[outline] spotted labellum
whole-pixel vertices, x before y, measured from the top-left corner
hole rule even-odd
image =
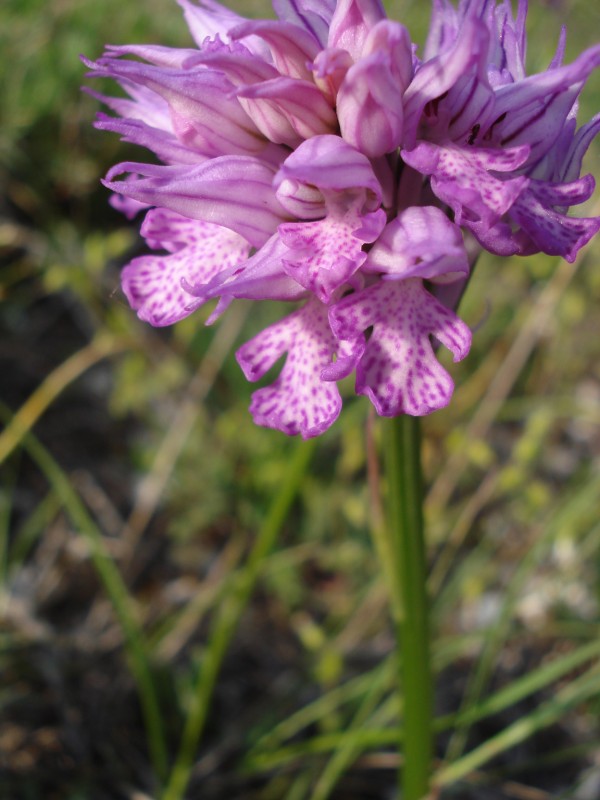
[[[468,354],[472,334],[453,307],[470,275],[465,236],[496,255],[526,255],[542,252],[572,260],[600,227],[600,219],[570,216],[569,208],[588,200],[595,187],[591,175],[580,176],[583,156],[600,127],[600,115],[578,128],[576,118],[578,96],[590,73],[600,65],[600,45],[586,51],[570,64],[563,64],[564,33],[547,71],[527,76],[525,62],[527,3],[520,0],[515,17],[509,0],[461,0],[457,9],[447,0],[434,0],[430,32],[421,58],[404,25],[388,19],[380,0],[274,0],[273,20],[246,20],[213,0],[178,0],[196,46],[181,49],[138,45],[110,46],[96,62],[85,60],[92,77],[112,78],[126,95],[112,98],[92,92],[112,113],[99,115],[95,124],[153,152],[153,163],[125,162],[111,169],[103,182],[113,193],[113,204],[129,216],[145,213],[140,230],[151,252],[133,259],[122,271],[122,289],[139,318],[155,326],[173,325],[209,301],[216,301],[208,322],[215,320],[237,298],[293,302],[291,313],[244,344],[236,357],[248,381],[258,381],[284,356],[279,377],[253,393],[251,408],[255,423],[307,438],[321,434],[335,421],[343,405],[337,383],[354,372],[356,393],[367,396],[380,416],[425,415],[450,403],[454,381],[437,360],[436,347],[443,344],[458,362]]]

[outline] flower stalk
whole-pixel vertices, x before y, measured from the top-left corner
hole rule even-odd
[[[394,558],[395,595],[400,598],[401,605],[395,619],[399,674],[399,682],[403,699],[403,722],[400,746],[404,756],[400,771],[403,800],[421,800],[428,795],[433,749],[432,716],[433,712],[433,697],[429,640],[429,607],[426,589],[426,556],[424,537],[419,418],[403,415],[385,422],[385,449],[388,503],[387,530],[390,551]]]

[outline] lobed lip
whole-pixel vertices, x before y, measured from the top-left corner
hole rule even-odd
[[[174,324],[208,301],[217,300],[211,323],[237,298],[303,303],[300,307],[241,347],[236,356],[248,380],[259,380],[283,354],[287,358],[276,382],[255,392],[250,409],[257,423],[309,438],[325,431],[340,413],[341,399],[335,382],[355,371],[357,394],[366,395],[380,415],[427,414],[450,403],[454,382],[436,358],[433,340],[451,350],[456,361],[467,355],[472,337],[467,325],[441,299],[450,304],[459,297],[470,271],[464,237],[499,255],[554,254],[571,260],[600,228],[600,218],[569,217],[569,208],[590,198],[595,186],[592,176],[580,176],[583,155],[600,128],[600,115],[577,130],[577,98],[590,73],[600,65],[600,44],[564,66],[565,33],[561,32],[555,56],[545,72],[527,76],[524,60],[526,3],[519,3],[516,19],[506,1],[471,0],[454,7],[449,0],[436,0],[422,59],[403,24],[387,19],[381,0],[273,0],[277,20],[246,20],[214,0],[178,0],[197,48],[170,48],[157,45],[110,45],[96,62],[83,59],[93,77],[111,77],[127,94],[113,99],[89,90],[115,115],[99,114],[95,125],[151,151],[161,163],[126,162],[111,168],[104,181],[125,214],[147,213],[141,231],[153,253],[133,259],[123,270],[123,291],[139,317],[155,326]]]

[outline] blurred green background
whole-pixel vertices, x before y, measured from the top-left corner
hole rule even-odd
[[[0,798],[134,800],[157,796],[160,770],[184,751],[193,759],[187,798],[346,798],[391,798],[395,780],[394,726],[400,713],[389,668],[393,642],[383,581],[369,534],[378,521],[378,477],[366,463],[381,434],[363,399],[353,399],[350,382],[342,418],[311,448],[254,426],[247,410],[251,391],[233,357],[233,349],[282,313],[274,304],[233,307],[215,328],[204,328],[201,313],[166,331],[140,324],[119,291],[119,268],[141,249],[136,226],[111,209],[99,179],[114,162],[147,157],[91,126],[99,103],[80,92],[85,72],[78,55],[99,56],[105,42],[192,45],[178,7],[168,0],[122,3],[115,0],[5,0],[0,7],[0,299],[0,418],[6,426],[0,437]],[[541,255],[522,261],[481,257],[461,311],[476,332],[471,356],[450,368],[458,386],[452,405],[423,421],[440,738],[438,755],[451,766],[442,797],[598,800],[600,501],[600,242],[593,242],[574,266]],[[569,22],[568,59],[600,37],[600,7],[585,0],[534,2],[528,22],[530,72],[548,64],[562,23]],[[387,7],[422,44],[429,23],[426,3],[394,2]],[[599,75],[594,75],[582,96],[581,121],[598,111]],[[265,2],[230,4],[248,16],[270,15]],[[254,544],[274,533],[278,544],[248,558]],[[593,146],[586,169],[600,175],[600,147]],[[213,681],[197,676],[213,663]],[[600,213],[597,193],[586,213]]]

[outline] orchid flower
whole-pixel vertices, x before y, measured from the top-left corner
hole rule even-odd
[[[583,153],[600,126],[600,116],[576,133],[577,98],[590,73],[600,65],[600,45],[590,48],[569,65],[562,65],[565,42],[564,29],[554,58],[546,71],[527,77],[525,66],[527,2],[519,0],[517,19],[513,17],[510,1],[462,0],[457,10],[446,0],[435,0],[432,24],[423,62],[416,67],[414,79],[405,94],[405,134],[402,159],[422,174],[430,176],[432,190],[441,201],[453,209],[455,221],[472,232],[484,248],[501,255],[543,252],[573,261],[579,251],[600,228],[600,218],[591,219],[567,217],[565,210],[590,198],[595,186],[592,176],[579,177]]]
[[[434,0],[430,34],[421,59],[404,26],[387,18],[380,0],[274,0],[275,20],[246,20],[212,0],[178,0],[196,46],[181,49],[156,46],[110,46],[98,61],[86,61],[92,77],[111,77],[127,94],[119,99],[96,95],[115,116],[100,114],[95,124],[151,151],[161,163],[126,162],[112,168],[104,181],[126,214],[146,211],[141,233],[154,253],[133,259],[122,272],[123,291],[140,318],[156,326],[173,324],[209,301],[217,301],[210,323],[237,298],[294,302],[292,313],[254,337],[238,351],[238,360],[248,380],[257,381],[284,355],[286,360],[278,379],[254,393],[251,408],[256,423],[308,438],[325,432],[341,411],[337,382],[355,372],[357,393],[368,396],[380,416],[425,415],[448,404],[453,393],[453,380],[437,360],[435,344],[444,345],[458,361],[469,353],[470,329],[440,298],[460,295],[440,288],[465,284],[470,270],[463,234],[468,231],[486,250],[503,255],[543,252],[571,259],[600,228],[600,220],[567,216],[568,207],[588,200],[595,186],[591,176],[579,177],[583,155],[600,127],[600,116],[577,130],[577,98],[588,76],[600,63],[600,45],[585,52],[570,65],[563,65],[564,35],[547,71],[527,77],[525,65],[525,1],[520,0],[516,20],[508,0],[461,0],[457,9],[447,0]]]

